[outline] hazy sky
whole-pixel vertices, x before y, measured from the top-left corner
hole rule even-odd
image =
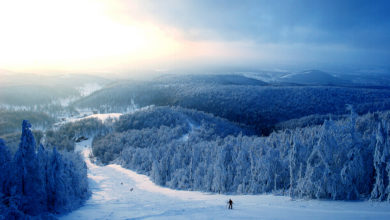
[[[210,65],[225,66],[254,66],[287,64],[308,65],[326,64],[347,65],[388,65],[390,60],[390,1],[360,0],[256,0],[252,1],[216,0],[71,0],[64,1],[52,0],[1,0],[0,5],[0,68],[17,71],[47,72],[52,71],[85,72],[91,71],[104,72],[131,69],[168,69],[185,66],[206,66]]]

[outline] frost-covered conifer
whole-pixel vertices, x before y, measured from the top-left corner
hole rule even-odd
[[[41,145],[36,153],[34,138],[30,129],[31,125],[27,121],[23,121],[21,140],[19,147],[12,160],[9,153],[2,140],[0,140],[0,199],[0,219],[2,215],[7,219],[28,219],[30,215],[38,218],[48,212],[56,213],[60,213],[68,211],[80,206],[83,201],[88,198],[89,194],[87,178],[87,168],[81,157],[75,153],[64,153],[66,160],[62,159],[62,155],[54,148],[53,152],[49,157],[49,153]]]
[[[28,121],[24,120],[22,124],[22,133],[18,151],[15,154],[13,159],[14,169],[12,169],[13,173],[11,183],[12,181],[12,189],[11,191],[12,195],[20,198],[14,201],[19,210],[23,211],[25,213],[33,215],[40,213],[44,210],[37,202],[36,204],[36,199],[40,197],[42,190],[42,186],[40,183],[38,172],[38,165],[35,150],[35,140],[30,128],[32,127]]]
[[[387,166],[390,162],[390,146],[389,142],[388,137],[389,128],[387,122],[382,122],[378,124],[378,128],[376,132],[376,145],[374,151],[374,159],[375,177],[375,181],[371,195],[371,199],[383,200],[387,199],[388,195],[387,190],[386,190],[389,183],[388,175]]]

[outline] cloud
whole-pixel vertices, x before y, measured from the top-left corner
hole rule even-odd
[[[139,4],[143,5],[145,10],[157,20],[177,27],[189,33],[198,33],[198,37],[208,39],[210,31],[214,31],[222,39],[235,39],[250,38],[260,42],[299,41],[308,42],[307,34],[314,33],[312,41],[324,42],[347,41],[346,37],[356,33],[362,42],[371,33],[369,39],[378,37],[382,34],[390,34],[390,1],[366,1],[354,0],[341,1],[337,0],[317,1],[308,0],[298,1],[287,0],[283,1],[258,0],[252,1],[219,1],[191,0],[167,0],[162,2],[139,1]],[[200,31],[196,32],[192,30],[205,30],[206,35],[201,36]]]
[[[360,64],[389,65],[390,53],[390,0],[328,0],[324,1],[306,0],[212,0],[165,0],[161,1],[149,0],[71,0],[67,1],[41,0],[35,1],[19,0],[17,1],[0,1],[0,28],[2,32],[0,39],[0,67],[15,70],[29,71],[34,68],[40,71],[47,69],[59,69],[63,71],[111,71],[148,68],[155,69],[173,69],[178,66],[183,67],[188,63],[188,68],[207,66],[246,66],[255,67],[263,65],[294,64],[341,64],[356,65]]]
[[[311,54],[323,53],[322,48],[332,48],[326,54],[331,57],[339,53],[344,55],[346,60],[360,62],[365,59],[369,62],[379,61],[384,65],[390,58],[390,2],[385,0],[372,1],[358,0],[346,0],[342,1],[336,0],[319,1],[305,0],[286,0],[282,1],[260,0],[247,1],[221,0],[210,1],[204,0],[173,0],[157,1],[139,0],[130,2],[138,5],[137,14],[143,14],[155,22],[179,29],[185,39],[193,41],[206,41],[225,42],[228,46],[229,42],[252,42],[255,48],[260,47],[265,48],[277,45],[280,55],[285,55],[282,48],[286,48],[286,53],[291,53],[291,46],[303,48],[302,51],[312,51]],[[322,59],[328,59],[330,63],[334,58],[316,55]],[[303,52],[296,51],[302,59],[306,58]],[[131,3],[122,1],[125,6]],[[363,56],[370,53],[370,57]],[[135,13],[129,10],[128,14]]]

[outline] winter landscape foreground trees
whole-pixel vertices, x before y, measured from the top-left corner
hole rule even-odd
[[[168,127],[164,124],[157,128],[130,127],[126,130],[117,131],[95,140],[93,144],[93,152],[103,163],[116,162],[127,168],[149,175],[157,184],[177,189],[197,190],[222,193],[245,194],[273,193],[289,195],[294,198],[307,198],[343,200],[370,199],[384,201],[390,201],[390,111],[359,116],[352,112],[349,117],[337,121],[327,120],[322,125],[275,132],[267,137],[235,135],[219,136],[213,132],[213,126],[207,126],[207,121],[199,127],[185,130],[180,125]]]
[[[28,121],[23,121],[21,139],[18,150],[12,158],[11,154],[3,141],[0,138],[0,219],[19,219],[34,216],[49,218],[52,213],[64,213],[79,207],[90,195],[87,179],[87,169],[86,165],[79,154],[67,152],[58,152],[54,147],[52,151],[45,150],[41,144],[37,150],[33,134],[30,129],[31,126]]]

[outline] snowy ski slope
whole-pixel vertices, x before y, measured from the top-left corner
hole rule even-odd
[[[292,200],[288,197],[268,195],[222,195],[188,191],[173,190],[155,185],[148,177],[123,168],[118,165],[98,166],[90,162],[88,158],[91,143],[91,139],[77,144],[76,149],[82,151],[89,169],[88,174],[92,196],[83,207],[64,216],[60,216],[61,219],[176,219],[294,219],[390,219],[390,204],[385,202],[381,203],[367,201],[363,202],[324,201],[310,200]],[[228,211],[226,203],[230,197],[234,203],[234,209]]]

